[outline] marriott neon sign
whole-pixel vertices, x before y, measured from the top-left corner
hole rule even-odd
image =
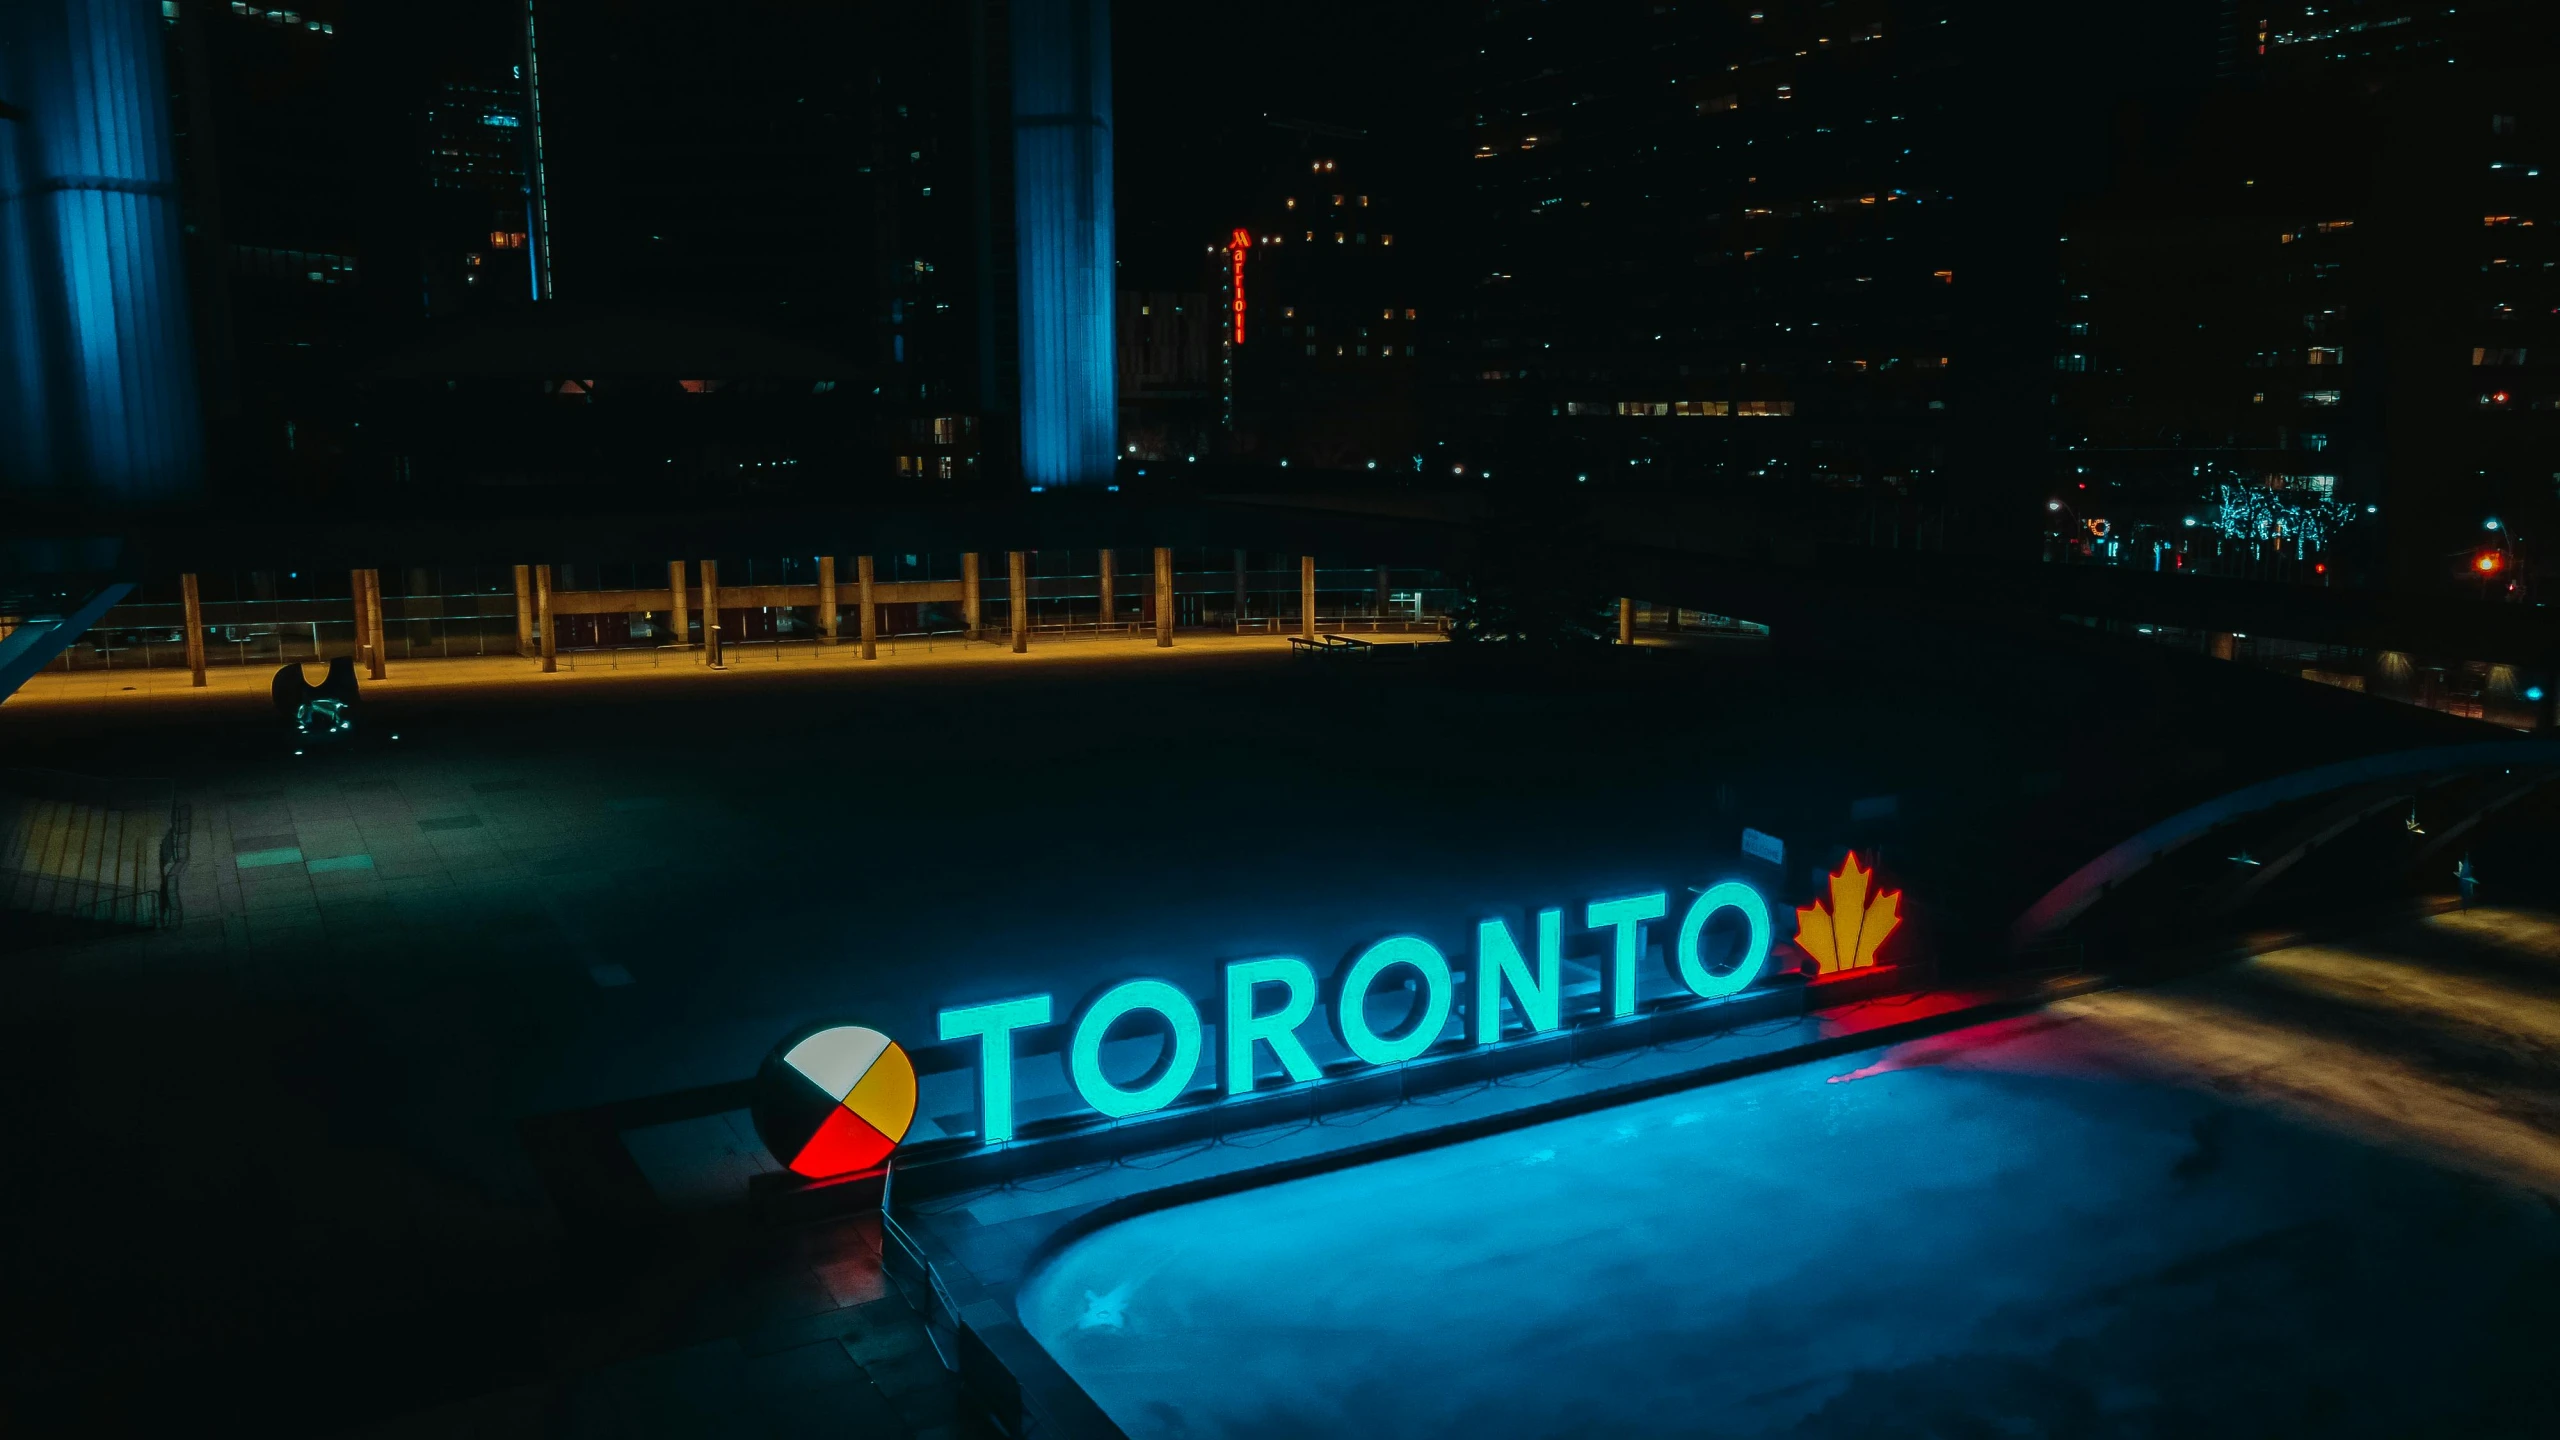
[[[1232,289],[1231,301],[1233,343],[1240,345],[1246,342],[1246,319],[1245,270],[1247,255],[1253,243],[1250,233],[1241,227],[1233,230],[1227,249],[1230,257]]]
[[[1324,1074],[1297,1032],[1322,1002],[1334,1037],[1361,1068],[1390,1067],[1417,1060],[1440,1041],[1453,1009],[1461,1012],[1466,1043],[1481,1046],[1562,1029],[1565,907],[1537,910],[1526,943],[1503,918],[1480,920],[1470,970],[1462,986],[1446,952],[1421,935],[1395,934],[1356,950],[1322,981],[1309,961],[1287,954],[1232,961],[1221,966],[1216,1094],[1226,1100],[1254,1092],[1259,1060],[1268,1052],[1289,1084],[1316,1081]],[[1201,1008],[1179,986],[1161,978],[1138,978],[1104,986],[1086,997],[1068,1018],[1067,1072],[1079,1099],[1104,1116],[1121,1120],[1163,1110],[1189,1090],[1205,1045]],[[1669,970],[1687,992],[1708,1001],[1738,994],[1760,978],[1773,940],[1771,910],[1757,890],[1737,880],[1708,886],[1686,905],[1667,951]],[[1015,1139],[1014,1069],[1016,1033],[1055,1023],[1053,995],[1039,994],[940,1010],[939,1038],[945,1042],[979,1041],[976,1063],[980,1140],[994,1145]],[[1670,917],[1670,894],[1656,891],[1586,903],[1578,919],[1583,931],[1607,936],[1601,969],[1605,1013],[1612,1019],[1635,1014],[1638,966],[1647,949],[1645,927]],[[1117,1022],[1143,1013],[1155,1017],[1170,1036],[1151,1070],[1132,1084],[1115,1083],[1103,1070],[1103,1045]],[[1367,1015],[1370,994],[1387,983],[1419,991],[1403,1023],[1382,1034]],[[1709,922],[1730,911],[1747,931],[1737,952],[1717,963],[1707,956]],[[1507,1037],[1502,1001],[1507,994],[1519,1018]]]

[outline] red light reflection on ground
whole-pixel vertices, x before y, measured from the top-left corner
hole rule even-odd
[[[2070,1034],[2080,1024],[2076,1018],[2039,1013],[1989,1022],[1946,1034],[1893,1046],[1867,1066],[1829,1077],[1827,1083],[1850,1083],[1905,1069],[1944,1067],[2034,1074],[2097,1073],[2108,1068],[2084,1041]],[[1904,1007],[1902,1018],[1916,1018],[1933,1012],[1916,1004]],[[1935,1012],[1953,1007],[1940,1003]]]

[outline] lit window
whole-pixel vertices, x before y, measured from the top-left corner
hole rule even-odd
[[[1346,238],[1346,232],[1335,232],[1334,237],[1337,244],[1344,243]]]
[[[1284,200],[1284,208],[1289,209],[1294,209],[1296,205],[1296,201],[1294,197]]]
[[[2527,351],[2523,348],[2507,347],[2475,347],[2471,354],[2473,366],[2523,366],[2526,362]]]
[[[1391,234],[1383,234],[1381,238],[1381,244],[1391,246],[1394,242],[1394,236]]]
[[[1370,203],[1370,197],[1363,195],[1359,197],[1359,204],[1363,207],[1367,207]]]
[[[1404,312],[1404,318],[1411,320],[1416,318],[1416,309],[1408,307]]]

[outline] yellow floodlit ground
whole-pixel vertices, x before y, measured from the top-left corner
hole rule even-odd
[[[2096,994],[2055,1004],[2053,1016],[2098,1027],[2176,1078],[2483,1174],[2560,1196],[2560,1103],[2550,1062],[2560,1046],[2560,918],[2534,911],[2478,908],[2439,915],[2348,944],[2295,946],[2176,984]]]
[[[1151,634],[1065,637],[1035,635],[1026,654],[1016,655],[1004,636],[970,643],[951,638],[882,641],[876,661],[861,660],[858,641],[824,646],[805,640],[736,643],[727,647],[723,672],[709,672],[699,649],[587,651],[562,654],[556,674],[543,674],[539,659],[510,655],[392,658],[385,681],[363,681],[367,694],[381,695],[435,688],[620,684],[862,670],[893,672],[928,667],[1085,663],[1100,661],[1179,663],[1193,657],[1285,652],[1290,642],[1286,634],[1233,635],[1185,632],[1168,648],[1156,646]],[[12,707],[141,700],[174,703],[266,697],[277,666],[269,664],[209,666],[207,688],[195,689],[184,666],[42,672],[7,701]],[[1378,646],[1444,643],[1437,634],[1377,635]],[[1308,663],[1391,662],[1399,656],[1314,656]],[[325,664],[310,661],[304,673],[316,683],[325,672]]]

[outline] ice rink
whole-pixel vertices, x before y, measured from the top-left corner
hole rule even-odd
[[[2390,953],[2303,949],[2176,987],[2102,995],[1952,1036],[1761,1076],[1137,1217],[1077,1241],[1031,1278],[1019,1297],[1025,1323],[1132,1436],[2507,1434],[2530,1431],[2551,1413],[2546,1343],[2560,1319],[2560,1220],[2531,1189],[2550,1148],[2528,1116],[2521,1154],[2500,1138],[2494,1096],[2472,1153],[2416,1154],[2395,1127],[2415,1122],[2469,1144],[2426,1110],[2478,1094],[2426,1058],[2364,1049],[2341,1027],[2391,998],[2382,981],[2444,973]],[[2473,1015],[2486,1029],[2547,1027],[2549,1001],[2522,994],[2508,1021]],[[2476,996],[2410,1006],[2421,1026],[2472,1005]],[[2478,936],[2435,935],[2469,954]]]

